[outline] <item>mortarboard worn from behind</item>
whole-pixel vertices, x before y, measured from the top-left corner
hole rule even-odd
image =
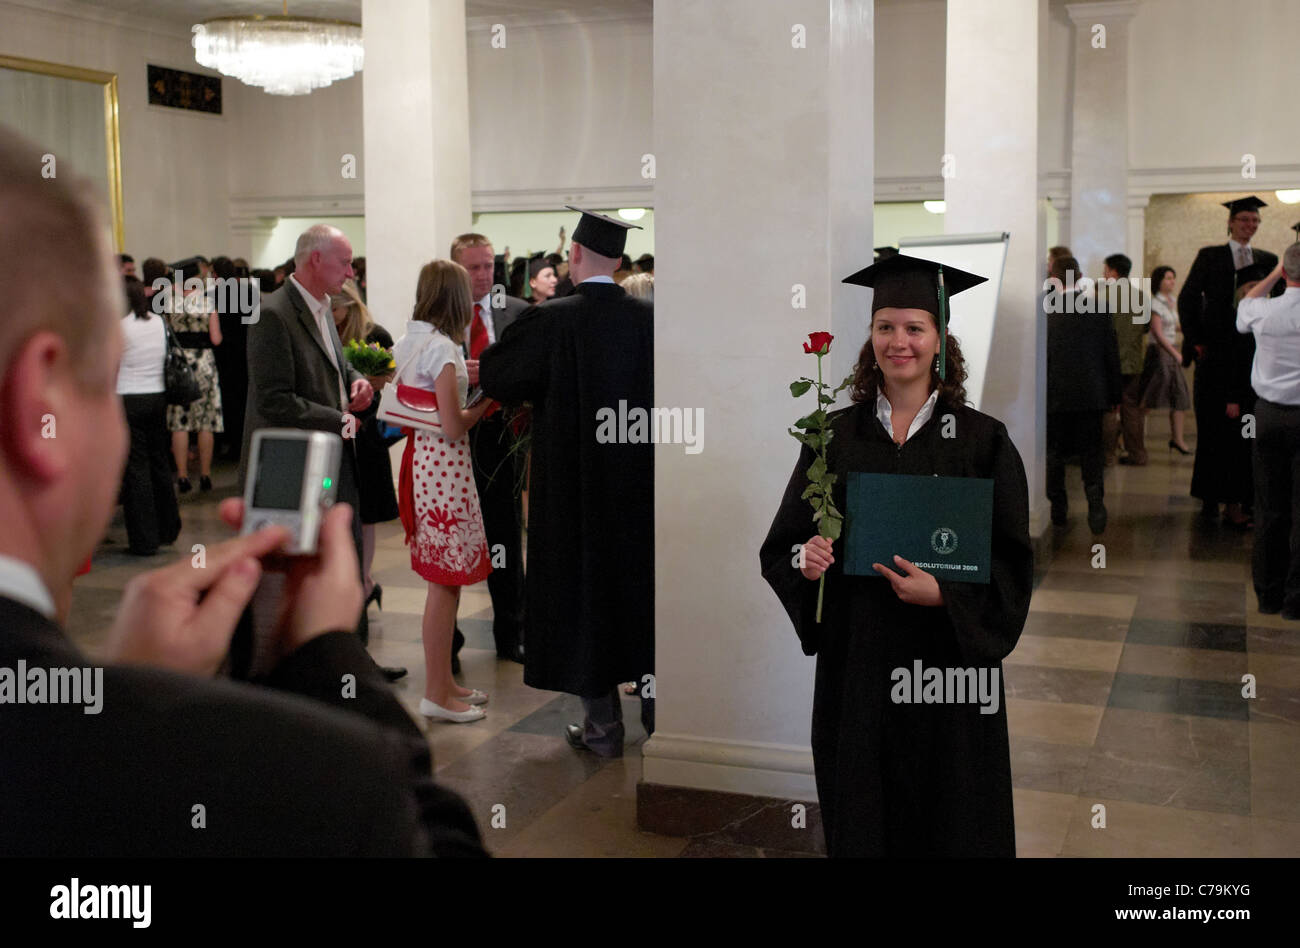
[[[1252,196],[1237,199],[1222,203],[1223,206],[1229,209],[1230,217],[1242,211],[1256,211],[1260,208],[1269,206],[1264,202],[1252,195]]]
[[[1271,270],[1263,263],[1253,263],[1235,271],[1235,287],[1239,289],[1249,283],[1257,282],[1266,278]]]
[[[876,260],[885,259],[899,254],[899,250],[895,247],[891,246],[873,247],[873,251]]]
[[[179,279],[183,282],[199,276],[201,272],[200,267],[203,258],[197,256],[193,256],[168,265],[168,273],[173,275],[176,271],[180,271],[181,275]]]
[[[579,212],[582,216],[572,235],[572,241],[578,243],[603,257],[618,258],[623,254],[626,244],[627,230],[631,228],[642,229],[640,226],[616,219],[600,213],[566,205],[567,209]]]
[[[935,262],[898,253],[885,257],[846,278],[841,282],[874,288],[872,313],[886,307],[922,309],[936,317],[940,338],[940,378],[946,378],[947,298],[985,282],[987,278]]]
[[[1295,232],[1297,236],[1296,240],[1300,243],[1300,223],[1296,223],[1298,224],[1292,225],[1291,229]]]

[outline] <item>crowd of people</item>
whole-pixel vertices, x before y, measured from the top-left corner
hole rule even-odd
[[[406,330],[396,342],[370,319],[348,238],[323,224],[303,232],[280,286],[256,298],[256,319],[213,298],[205,278],[227,261],[148,262],[139,281],[130,258],[110,259],[91,192],[75,178],[43,182],[31,145],[0,129],[0,236],[12,250],[0,267],[0,289],[18,308],[3,330],[6,438],[0,449],[0,512],[10,526],[0,541],[0,665],[93,666],[66,635],[73,578],[101,538],[118,498],[125,503],[133,550],[145,554],[175,541],[180,531],[177,484],[187,471],[175,440],[199,439],[199,492],[206,492],[219,435],[232,446],[246,480],[252,432],[271,426],[336,432],[343,442],[336,503],[323,515],[316,556],[284,557],[288,531],[271,525],[207,547],[201,564],[187,555],[128,582],[102,657],[106,699],[84,715],[38,701],[0,716],[5,772],[13,776],[0,801],[8,854],[267,854],[484,855],[478,828],[463,800],[433,784],[429,742],[384,683],[404,670],[379,668],[366,652],[366,605],[383,594],[370,575],[374,525],[399,516],[409,544],[412,570],[426,581],[424,716],[458,722],[481,719],[489,695],[455,683],[455,615],[461,587],[488,578],[499,657],[522,662],[527,614],[527,684],[580,696],[587,714],[563,733],[575,749],[611,758],[624,753],[619,684],[653,676],[653,446],[645,441],[596,446],[596,420],[580,406],[626,403],[648,412],[652,387],[653,307],[616,284],[629,224],[582,211],[565,267],[572,292],[544,299],[551,285],[541,267],[533,304],[492,293],[497,261],[489,238],[470,232],[413,276],[414,304]],[[437,427],[392,429],[377,417],[376,389],[393,381],[438,397]],[[354,339],[392,349],[393,369],[363,377],[343,350]],[[228,399],[220,352],[236,337],[245,340],[243,399]],[[532,453],[528,577],[525,585],[517,472],[526,468],[523,432]],[[223,523],[241,529],[244,501],[228,497],[218,508]],[[387,449],[404,438],[407,446],[396,486]],[[195,798],[213,815],[212,830],[196,834]],[[642,719],[653,730],[653,688],[642,694]],[[241,261],[230,260],[231,279],[254,280]],[[232,437],[232,405],[243,406]]]

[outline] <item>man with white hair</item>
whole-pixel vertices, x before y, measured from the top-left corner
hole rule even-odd
[[[1285,251],[1281,262],[1246,294],[1238,305],[1236,323],[1237,332],[1254,334],[1256,343],[1250,383],[1257,396],[1255,406],[1256,428],[1252,451],[1257,528],[1253,554],[1253,581],[1261,614],[1281,613],[1286,619],[1300,619],[1300,521],[1292,513],[1300,488],[1294,473],[1300,460],[1300,242]],[[1285,276],[1286,290],[1280,297],[1267,298],[1279,278]]]
[[[262,427],[283,427],[325,431],[343,436],[345,424],[344,414],[364,411],[373,399],[372,385],[347,362],[332,318],[330,299],[352,275],[352,248],[346,236],[336,228],[318,223],[304,231],[298,240],[294,257],[295,270],[278,289],[262,300],[259,320],[248,327],[248,393],[239,481],[245,483],[252,434]],[[354,512],[352,529],[360,561],[362,553],[358,476],[354,438],[345,438],[340,467],[338,501],[350,504]],[[357,631],[366,642],[368,627],[363,609]],[[237,667],[251,660],[251,656],[237,649],[235,659]],[[405,669],[383,669],[390,680],[404,676]],[[249,648],[248,638],[240,636],[241,650]]]

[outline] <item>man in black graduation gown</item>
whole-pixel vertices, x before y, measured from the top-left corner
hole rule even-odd
[[[188,557],[131,580],[106,641],[110,663],[84,655],[65,634],[75,572],[93,551],[112,514],[126,447],[126,432],[114,382],[122,352],[120,283],[89,191],[64,178],[41,180],[40,150],[0,131],[0,292],[13,308],[0,328],[0,522],[0,830],[0,854],[8,856],[484,855],[477,829],[464,801],[433,784],[429,747],[350,630],[361,607],[361,587],[346,504],[331,512],[321,529],[320,557],[297,562],[275,640],[279,661],[262,685],[213,680],[239,616],[259,581],[260,561],[288,538],[276,527],[208,546],[202,567]],[[237,520],[243,503],[232,498],[223,504],[223,519]]]
[[[486,395],[507,404],[532,403],[532,456],[528,534],[525,682],[532,687],[575,694],[583,699],[586,721],[565,729],[570,743],[609,757],[622,755],[624,733],[617,684],[635,680],[642,688],[642,719],[648,733],[653,730],[653,690],[643,676],[652,674],[654,641],[653,448],[647,428],[620,441],[606,439],[598,418],[611,411],[630,419],[651,408],[653,381],[653,306],[631,296],[613,282],[629,224],[585,211],[572,240],[571,267],[576,293],[526,310],[480,358],[480,383]]]
[[[943,603],[934,607],[903,602],[884,577],[845,575],[843,539],[832,543],[834,561],[826,571],[822,622],[815,620],[819,584],[804,576],[791,550],[816,534],[811,507],[803,495],[815,453],[805,444],[759,555],[763,576],[782,602],[807,655],[817,655],[811,741],[819,802],[829,856],[1015,856],[1014,818],[1005,702],[1001,682],[1001,660],[1014,648],[1026,618],[1032,586],[1033,556],[1029,539],[1027,482],[1020,457],[1003,424],[939,391],[930,416],[899,445],[882,424],[890,406],[873,397],[831,414],[833,437],[827,448],[829,470],[836,475],[833,503],[847,514],[846,535],[856,513],[846,505],[845,486],[850,472],[992,478],[991,579],[987,585],[936,578]],[[918,659],[925,668],[975,668],[998,673],[996,712],[986,714],[974,703],[903,704],[893,701],[894,669],[912,669]],[[875,287],[873,311],[922,309],[936,316],[935,265],[900,255],[863,270],[846,281]],[[944,267],[950,294],[984,280]],[[869,339],[864,355],[871,373],[877,373]]]
[[[1200,248],[1177,300],[1184,336],[1184,363],[1196,362],[1193,397],[1197,428],[1197,440],[1190,494],[1203,502],[1203,515],[1216,516],[1220,502],[1227,505],[1223,516],[1232,525],[1245,528],[1250,522],[1242,508],[1252,503],[1253,485],[1250,440],[1242,437],[1242,416],[1252,411],[1255,397],[1249,381],[1255,346],[1254,335],[1236,333],[1236,272],[1258,264],[1265,273],[1277,266],[1276,255],[1249,246],[1261,220],[1258,209],[1268,205],[1253,196],[1227,202],[1229,242]]]

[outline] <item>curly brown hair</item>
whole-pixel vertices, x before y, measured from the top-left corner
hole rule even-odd
[[[963,355],[956,337],[949,332],[946,343],[946,379],[942,379],[932,364],[930,370],[930,389],[938,388],[940,400],[953,405],[964,405],[968,401],[964,384],[967,378],[967,372]],[[873,402],[883,385],[884,379],[880,368],[876,361],[870,331],[868,338],[859,355],[850,392],[851,400],[856,403],[866,401]]]

